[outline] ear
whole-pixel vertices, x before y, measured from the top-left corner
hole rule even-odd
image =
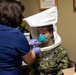
[[[54,38],[53,32],[50,32],[50,37],[53,38]]]
[[[50,32],[51,38],[53,36],[53,32],[52,31]]]

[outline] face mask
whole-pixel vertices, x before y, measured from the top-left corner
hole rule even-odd
[[[40,34],[38,38],[40,42],[44,43],[44,42],[48,41],[47,40],[46,36]]]

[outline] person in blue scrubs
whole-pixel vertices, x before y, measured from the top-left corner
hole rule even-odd
[[[12,0],[0,0],[0,75],[20,75],[21,69],[22,60],[25,60],[23,61],[27,64],[32,64],[36,57],[36,51],[40,49],[38,49],[30,50],[30,48],[29,44],[27,40],[23,34],[19,29],[16,28],[21,25],[23,17],[22,14],[24,10],[24,6],[23,5],[20,1]]]

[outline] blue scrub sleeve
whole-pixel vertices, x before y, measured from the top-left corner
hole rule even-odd
[[[28,41],[24,35],[23,32],[21,35],[21,33],[17,36],[16,40],[17,39],[16,49],[20,52],[21,56],[23,56],[29,52],[30,51],[30,47]]]

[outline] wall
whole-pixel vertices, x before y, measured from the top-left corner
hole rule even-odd
[[[19,0],[24,4],[25,8],[25,12],[23,13],[25,17],[26,17],[30,16],[39,12],[39,8],[38,4],[39,6],[39,1],[37,0]],[[27,24],[26,28],[30,31],[30,28]]]
[[[76,33],[75,35],[76,31],[76,12],[73,11],[73,0],[58,0],[58,21],[57,26],[58,28],[58,32],[62,39],[62,45],[67,49],[70,59],[76,62]],[[25,6],[26,8],[25,12],[24,13],[25,18],[26,17],[34,14],[39,12],[39,5],[38,0],[21,0]],[[29,29],[29,26],[26,27]]]
[[[73,11],[73,0],[58,0],[58,6],[59,18],[58,23],[57,23],[59,35],[60,35],[62,39],[62,43],[65,48],[67,48],[69,55],[72,60],[76,62],[76,33],[75,35],[76,31],[76,12]]]

